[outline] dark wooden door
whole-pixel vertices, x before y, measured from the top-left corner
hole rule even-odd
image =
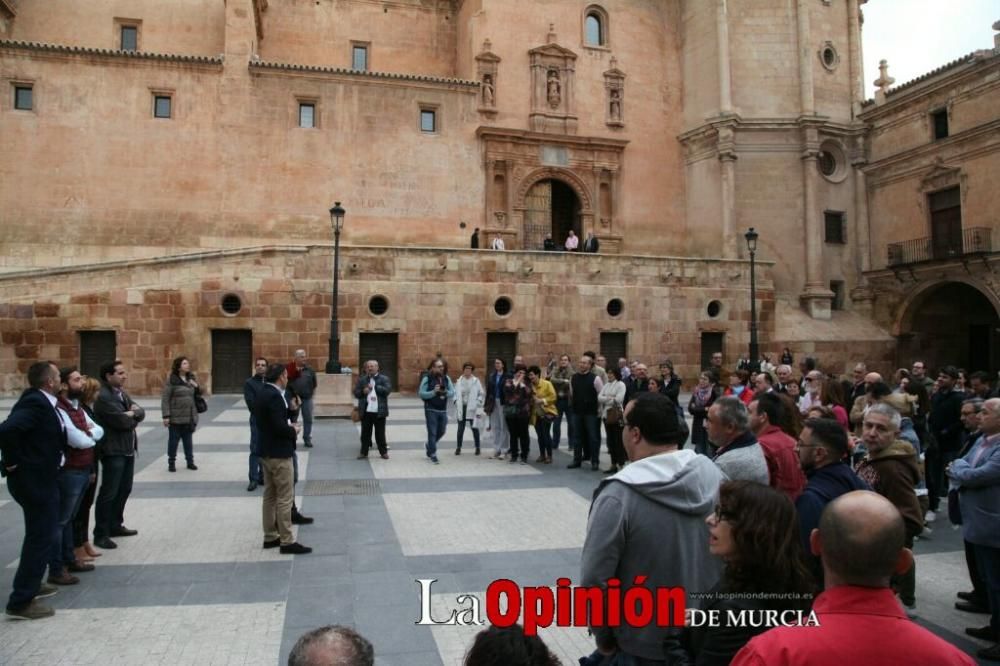
[[[80,363],[79,370],[81,374],[95,378],[99,378],[99,370],[102,365],[116,359],[116,331],[79,331],[80,351]]]
[[[703,332],[701,335],[701,367],[704,369],[711,367],[711,358],[714,353],[719,352],[723,352],[724,342],[724,333],[718,332]]]
[[[227,393],[241,393],[244,382],[252,372],[252,330],[212,330],[212,374],[211,389],[214,394]]]
[[[379,363],[381,373],[385,375],[391,382],[393,391],[399,391],[398,378],[398,333],[359,333],[359,361],[357,365],[359,373],[364,371],[364,363],[372,359]]]
[[[963,254],[960,189],[956,187],[930,194],[929,201],[931,213],[931,230],[933,259],[945,259]]]
[[[619,358],[628,358],[627,349],[627,332],[601,332],[600,337],[600,353],[607,358],[608,367],[617,367]]]
[[[513,360],[517,353],[517,332],[487,332],[487,355],[486,362],[484,366],[486,377],[494,371],[494,360],[497,358],[502,358],[507,365],[508,370],[513,370]]]

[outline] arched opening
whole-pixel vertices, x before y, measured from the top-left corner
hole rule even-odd
[[[923,360],[932,371],[949,364],[964,368],[970,373],[979,370],[987,371],[992,375],[1000,366],[1000,316],[990,299],[975,287],[962,282],[947,282],[925,291],[908,307],[901,322],[898,350],[898,367],[904,367],[915,359]]]
[[[582,248],[582,232],[581,203],[572,187],[557,179],[546,179],[535,183],[528,192],[525,198],[525,214],[523,250],[539,250],[544,249],[546,239],[551,238],[556,248],[562,249],[571,228],[580,239],[580,244]]]

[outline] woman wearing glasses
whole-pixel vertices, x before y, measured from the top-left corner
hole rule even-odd
[[[666,660],[668,664],[729,664],[734,655],[752,638],[770,628],[761,621],[732,625],[727,620],[734,616],[762,617],[766,611],[801,611],[805,621],[815,592],[810,574],[804,563],[795,507],[786,495],[765,485],[740,479],[722,484],[715,512],[706,519],[709,529],[709,551],[725,562],[722,578],[703,602],[702,609],[713,615],[718,611],[719,626],[696,626],[685,629],[679,637],[665,640]]]

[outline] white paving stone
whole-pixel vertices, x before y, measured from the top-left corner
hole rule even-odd
[[[527,465],[510,464],[506,461],[490,459],[492,449],[483,448],[481,456],[474,456],[474,447],[470,441],[463,445],[463,453],[459,456],[454,456],[454,443],[438,450],[439,465],[432,464],[426,456],[423,448],[416,450],[408,450],[394,449],[390,451],[390,460],[386,461],[379,458],[376,448],[369,455],[374,475],[379,479],[398,479],[411,478],[426,479],[431,483],[433,479],[457,477],[500,477],[542,475],[541,468],[533,463]]]
[[[212,421],[216,423],[248,423],[249,415],[245,407],[242,409],[229,409],[222,412],[213,418]]]
[[[419,421],[423,422],[425,418],[423,408],[395,408],[390,400],[389,409],[389,415],[387,418],[387,424],[390,424],[394,421],[404,420],[415,421]]]
[[[137,398],[133,397],[133,401],[135,402],[148,411],[150,409],[154,409],[159,410],[161,407],[161,398],[157,397],[149,397]]]
[[[177,472],[173,473],[168,471],[168,459],[164,454],[133,477],[136,482],[199,482],[236,481],[245,482],[248,470],[248,452],[209,452],[199,453],[196,440],[194,450],[194,458],[198,471],[186,470],[181,446],[178,447]],[[298,452],[299,476],[299,483],[305,482],[309,456],[308,452]]]
[[[232,403],[231,407],[234,408],[239,408],[246,409],[246,404],[244,399],[240,398]]]
[[[589,502],[566,488],[542,489],[436,492],[430,493],[391,493],[383,496],[404,554],[408,556],[440,554],[454,554],[572,548],[582,547],[585,536]],[[502,520],[485,520],[488,512],[499,510]]]
[[[230,664],[272,666],[278,662],[285,614],[285,602],[243,604],[93,608],[58,610],[54,617],[35,622],[0,622],[0,663],[45,666],[57,664],[99,665],[110,664]]]
[[[250,440],[250,431],[248,425],[236,426],[217,426],[211,425],[203,426],[199,425],[194,434],[193,439],[196,448],[199,444],[228,445],[243,447],[248,447]]]
[[[444,666],[462,666],[464,662],[464,655],[474,641],[476,634],[489,626],[485,606],[485,590],[471,593],[480,600],[483,626],[435,625],[430,628]],[[589,636],[587,627],[550,627],[538,627],[538,635],[563,665],[577,664],[580,657],[591,654],[595,648],[593,638]],[[462,596],[456,593],[440,594],[434,593],[431,598],[432,617],[436,620],[448,619],[453,610],[462,610],[469,607],[469,602],[457,603],[456,597]],[[522,611],[519,621],[523,625],[524,615]],[[506,608],[507,604],[501,600],[501,607]]]

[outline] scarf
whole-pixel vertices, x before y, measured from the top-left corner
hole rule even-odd
[[[87,420],[86,414],[82,408],[73,406],[64,395],[60,394],[57,398],[57,406],[69,415],[74,425],[81,431],[91,435],[91,432]]]
[[[696,404],[703,406],[706,405],[712,394],[713,390],[713,386],[710,384],[704,388],[696,388],[694,394],[695,396]]]

